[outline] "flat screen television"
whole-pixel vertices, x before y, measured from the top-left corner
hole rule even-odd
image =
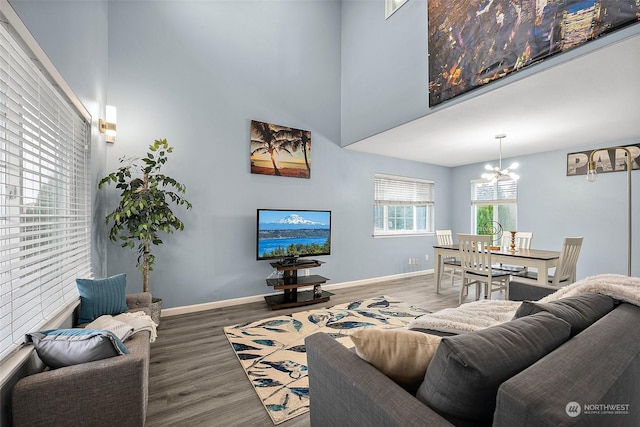
[[[278,259],[289,262],[295,262],[298,257],[304,257],[326,255],[330,255],[331,249],[331,211],[325,210],[294,210],[272,209],[257,209],[257,260]]]

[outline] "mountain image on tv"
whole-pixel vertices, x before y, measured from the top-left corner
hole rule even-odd
[[[330,254],[331,211],[293,211],[271,210],[258,210],[257,259],[301,257],[316,255],[326,255]]]

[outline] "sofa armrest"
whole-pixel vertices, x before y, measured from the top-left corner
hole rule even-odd
[[[144,356],[136,354],[129,354],[91,362],[46,371],[28,376],[18,381],[12,392],[13,418],[13,427],[34,426],[71,426],[90,425],[94,427],[123,426],[139,427],[144,425],[146,404],[145,381],[145,363]]]
[[[560,288],[542,285],[534,282],[527,282],[523,279],[513,278],[509,284],[509,300],[514,301],[536,301],[555,292]]]
[[[305,338],[309,378],[310,406],[311,426],[352,426],[356,425],[385,426],[453,426],[443,418],[357,355],[324,333],[317,333]]]
[[[530,367],[503,383],[499,388],[493,427],[507,427],[524,425],[532,427],[563,426],[640,426],[640,380],[640,329],[635,326],[640,322],[640,307],[625,302]],[[573,418],[567,414],[569,404],[573,406]],[[591,405],[595,405],[596,413],[587,411]],[[598,408],[598,405],[612,405],[612,408]]]
[[[142,292],[140,293],[126,294],[126,303],[130,311],[136,311],[137,309],[150,308],[152,300],[152,296],[150,292]]]

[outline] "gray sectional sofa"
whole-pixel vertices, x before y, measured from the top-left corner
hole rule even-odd
[[[32,374],[18,381],[12,392],[13,427],[65,427],[89,426],[94,427],[137,427],[144,426],[148,400],[148,379],[150,348],[150,332],[142,331],[134,334],[125,343],[129,354]],[[130,311],[144,311],[150,315],[151,293],[127,294],[127,305]]]
[[[464,347],[455,348],[454,337],[447,337],[453,350],[437,362],[439,349],[430,365],[418,395],[422,393],[421,400],[398,385],[371,365],[327,335],[320,333],[307,337],[306,344],[309,370],[311,426],[450,426],[487,425],[511,427],[516,426],[599,426],[603,425],[620,426],[640,425],[640,327],[640,306],[614,301],[613,308],[578,333],[571,324],[571,332],[561,345],[498,385],[493,397],[485,391],[473,389],[467,380],[458,380],[448,386],[459,387],[463,397],[458,401],[444,403],[432,400],[439,411],[423,403],[425,393],[438,387],[443,377],[454,374],[444,371],[447,358],[463,358]],[[442,407],[459,407],[466,410],[475,405],[481,412],[488,402],[491,412],[489,418],[462,416],[442,411]],[[517,285],[511,288],[511,299],[524,300],[533,295],[540,297],[546,294],[544,290],[530,288],[526,285]],[[498,326],[517,328],[541,317],[523,317]],[[492,340],[489,329],[457,335],[482,334],[480,340]],[[493,363],[499,371],[501,359],[495,354],[498,363]],[[469,360],[476,364],[473,349]],[[478,357],[491,358],[480,351]],[[470,379],[473,374],[463,371]],[[548,317],[556,317],[549,313],[543,313]],[[482,388],[484,379],[479,381]]]

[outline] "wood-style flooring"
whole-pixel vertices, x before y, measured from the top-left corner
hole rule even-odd
[[[223,332],[223,327],[299,311],[331,306],[374,296],[387,295],[431,311],[458,306],[460,278],[456,278],[455,286],[451,287],[447,277],[443,278],[443,288],[439,294],[434,293],[434,274],[425,275],[341,288],[327,289],[335,294],[329,302],[310,306],[273,311],[263,302],[253,303],[188,314],[162,318],[157,340],[151,347],[149,382],[149,402],[146,427],[175,426],[220,426],[229,427],[274,426],[253,389]],[[278,425],[284,427],[310,426],[308,413]],[[472,287],[469,297],[474,298]]]

